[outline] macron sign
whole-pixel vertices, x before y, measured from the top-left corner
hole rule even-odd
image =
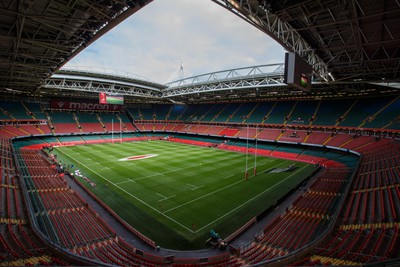
[[[51,108],[53,109],[74,110],[83,110],[104,111],[122,111],[124,106],[120,105],[107,104],[91,103],[80,102],[62,101],[58,101],[55,100],[51,101]]]

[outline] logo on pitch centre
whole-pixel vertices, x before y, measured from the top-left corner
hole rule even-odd
[[[140,155],[132,156],[120,159],[117,161],[124,161],[139,160],[146,159],[157,156],[157,154],[148,154],[144,155]]]

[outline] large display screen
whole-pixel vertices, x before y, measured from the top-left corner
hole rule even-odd
[[[102,104],[108,104],[123,105],[124,103],[124,97],[121,95],[113,95],[102,92],[100,93],[99,94],[99,103]]]
[[[293,86],[301,90],[306,91],[311,91],[312,67],[299,56],[295,53],[291,52],[285,54],[285,69],[284,82],[289,85]]]

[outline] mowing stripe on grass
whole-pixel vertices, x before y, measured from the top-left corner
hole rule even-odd
[[[160,199],[159,202],[167,200],[176,196],[177,195],[174,195],[167,197],[159,193],[155,193],[164,199]]]
[[[182,168],[178,168],[168,171],[164,172],[160,172],[145,176],[134,179],[129,179],[128,181],[124,181],[116,183],[114,184],[118,185],[126,183],[131,182],[142,180],[148,178],[166,174],[187,169],[189,169],[195,167],[211,164],[215,164],[215,162],[224,161],[227,159],[222,159],[220,160],[216,160],[203,163],[198,163],[187,166]]]
[[[240,180],[236,182],[226,186],[218,189],[212,192],[206,194],[197,198],[191,200],[183,204],[176,206],[173,208],[167,210],[163,213],[166,213],[174,210],[187,205],[194,202],[206,197],[214,194],[218,192],[222,191],[239,183],[244,182],[244,180]]]
[[[118,185],[114,183],[108,179],[101,175],[84,164],[77,160],[72,158],[71,156],[64,152],[60,150],[58,150],[66,156],[73,160],[77,162],[97,175],[106,181],[119,189],[135,199],[144,205],[148,207],[157,213],[160,214],[166,218],[170,220],[183,228],[192,233],[193,233],[193,231],[174,219],[161,212],[155,208],[139,198],[135,196],[131,193],[127,191]]]
[[[170,173],[183,170],[192,168],[199,165],[200,164],[195,164],[183,168],[179,168],[164,172],[159,172],[149,175],[134,179],[130,180],[133,181],[137,181],[152,177],[162,175],[169,173]],[[123,181],[123,182],[116,183],[118,184],[124,183],[127,181]]]
[[[131,179],[128,178],[128,180],[116,183],[114,184],[119,185],[132,182],[132,183],[136,183],[135,180]]]
[[[307,167],[309,166],[307,165],[305,165],[305,166],[288,176],[284,179],[270,187],[265,190],[259,194],[255,196],[247,201],[236,207],[230,211],[226,213],[220,217],[206,225],[196,231],[200,231],[211,225],[217,221],[232,213],[233,212],[238,209],[250,202],[252,201],[261,195],[269,191],[292,176],[293,175]]]
[[[204,185],[198,186],[196,186],[188,183],[185,185],[189,185],[188,186],[193,188],[190,190],[194,190],[204,187]]]
[[[171,211],[189,204],[194,202],[203,198],[211,195],[226,189],[233,186],[237,184],[246,181],[244,180],[240,180],[224,187],[218,189],[214,191],[204,195],[192,200],[165,211],[164,213],[170,212]],[[254,174],[249,176],[247,177],[250,178],[254,176]],[[280,165],[284,163],[288,161],[286,161],[278,165]],[[243,173],[244,173],[244,171],[240,171]],[[228,176],[231,177],[232,175]],[[303,166],[302,170],[304,168]],[[285,181],[287,179],[286,177]],[[289,175],[288,177],[290,177]]]
[[[236,175],[234,174],[230,175],[229,175],[223,178],[223,179],[227,179]]]
[[[193,202],[201,199],[201,203],[212,203],[212,199],[219,199],[230,191],[239,192],[244,185],[240,184],[243,180],[245,154],[241,153],[228,152],[212,149],[194,148],[188,153],[183,153],[181,149],[166,142],[156,142],[136,147],[136,143],[114,148],[110,146],[96,147],[85,147],[85,156],[76,157],[72,150],[59,151],[67,157],[79,163],[98,177],[99,184],[106,181],[121,193],[125,193],[124,199],[131,205],[140,204],[136,207],[146,213],[181,235],[191,239],[199,237],[198,233],[206,235],[205,229],[210,225],[221,224],[225,226],[231,223],[229,218],[239,212],[243,213],[244,208],[248,205],[253,208],[254,204],[269,198],[270,194],[274,195],[279,187],[283,188],[282,183],[288,183],[288,174],[284,174],[278,179],[267,183],[255,177],[254,185],[250,182],[248,186],[261,185],[273,186],[271,192],[262,186],[248,196],[243,198],[234,205],[230,205],[210,213],[211,217],[198,221],[201,230],[193,227],[193,221],[196,221],[195,215],[201,214],[202,204]],[[141,154],[160,153],[164,162],[153,160],[145,162],[129,163],[118,163],[120,170],[116,170],[112,166],[114,159],[123,158],[136,153]],[[258,173],[265,173],[274,164],[275,168],[288,162],[275,159],[261,157],[257,162]],[[248,178],[252,181],[254,177],[252,163],[254,158],[250,158]],[[101,168],[107,166],[114,169],[109,172],[101,172]],[[305,168],[301,167],[295,174],[303,173]],[[259,208],[263,207],[261,202],[255,210],[259,213]],[[207,206],[203,205],[205,214],[209,211]],[[135,180],[142,180],[138,184],[134,186]],[[136,221],[132,219],[132,225],[136,225]],[[185,212],[194,216],[185,216]],[[96,189],[103,193],[103,188]],[[251,216],[246,210],[246,217]],[[120,216],[126,216],[122,211]],[[104,164],[99,162],[110,163],[110,165]],[[135,216],[130,214],[128,218]]]
[[[113,160],[115,161],[108,160],[110,161],[100,162],[95,162],[87,164],[86,163],[87,166],[98,165],[102,165],[108,163],[114,162],[118,162],[118,160]]]

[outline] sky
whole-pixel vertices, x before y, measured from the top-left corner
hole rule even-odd
[[[95,71],[97,67],[104,68],[111,72],[126,73],[132,76],[163,84],[184,77],[188,77],[228,69],[284,62],[284,49],[275,41],[267,35],[249,24],[224,8],[210,1],[204,0],[154,0],[88,47],[66,64],[64,68],[76,67],[81,68],[89,68]],[[183,72],[179,70],[182,64]]]

